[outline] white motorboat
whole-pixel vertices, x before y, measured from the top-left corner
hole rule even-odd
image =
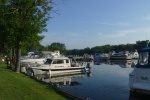
[[[53,56],[57,57],[60,56],[60,52],[59,51],[56,51],[52,52],[45,52],[47,53],[43,52],[43,54],[39,55],[35,55],[34,53],[30,52],[29,52],[27,57],[22,57],[21,62],[21,67],[24,67],[29,68],[31,66],[35,66],[35,63],[42,64],[44,64],[47,58],[51,58]]]
[[[21,64],[24,64],[27,63],[25,64],[30,63],[35,63],[44,64],[44,63],[46,60],[46,58],[29,58],[27,59],[23,59],[21,60]]]
[[[90,66],[89,62],[87,65],[87,66],[85,65],[87,64],[83,63],[72,63],[70,58],[66,57],[54,57],[56,56],[49,58],[48,57],[45,63],[40,65],[41,64],[39,64],[35,66],[30,66],[27,72],[28,73],[32,76],[39,74],[53,74],[65,72],[64,73],[70,72],[74,72],[79,71],[79,72],[88,70],[88,69],[87,67],[88,66],[89,68]]]
[[[110,59],[113,60],[128,60],[132,59],[130,55],[131,54],[123,53],[116,53],[112,55],[110,55]]]
[[[133,71],[129,74],[129,87],[134,94],[135,91],[139,91],[148,92],[150,93],[150,55],[149,57],[150,53],[150,47],[145,47],[147,48],[142,49],[139,54],[139,57],[138,62],[135,67]]]
[[[137,51],[133,52],[130,52],[131,58],[134,59],[138,59],[139,57],[139,55]]]
[[[109,58],[109,54],[103,53],[104,54],[96,53],[95,52],[94,58],[94,62],[99,62],[101,60],[108,60]]]
[[[33,53],[35,52],[28,52],[28,55],[26,56],[22,56],[21,59],[21,67],[28,67],[26,66],[30,63],[31,65],[31,63],[35,63],[44,64],[44,63],[46,60],[46,58],[42,56],[38,56],[40,55]]]
[[[83,61],[90,62],[88,61],[93,61],[94,58],[93,55],[90,55],[86,53],[83,55]]]

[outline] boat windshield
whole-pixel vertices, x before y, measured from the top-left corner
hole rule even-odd
[[[47,59],[45,63],[43,64],[51,64],[52,62],[52,60],[51,59]]]
[[[139,54],[139,59],[138,64],[141,65],[147,65],[148,64],[148,60],[149,54],[148,52],[143,52]]]

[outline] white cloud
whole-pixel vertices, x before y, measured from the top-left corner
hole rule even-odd
[[[117,38],[116,39],[125,37],[129,39],[130,38],[134,38],[135,40],[135,37],[144,38],[149,37],[147,36],[150,32],[150,28],[141,28],[137,29],[125,30],[120,30],[109,33],[98,33],[97,36],[99,39],[108,39],[106,40],[111,39]]]
[[[114,26],[116,24],[111,23],[101,22],[97,22],[95,23],[105,25]]]
[[[118,22],[118,26],[128,26],[131,25],[127,22]]]
[[[111,26],[128,26],[131,25],[127,22],[121,22],[113,23],[101,22],[96,22],[94,23],[99,24]]]

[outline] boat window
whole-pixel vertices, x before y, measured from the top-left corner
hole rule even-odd
[[[55,60],[54,59],[53,64],[63,64],[64,62],[64,60]]]
[[[143,52],[139,54],[139,65],[147,65],[148,64],[148,60],[149,54],[148,52]]]
[[[52,60],[51,59],[47,59],[45,63],[46,64],[51,64],[52,62]]]
[[[66,63],[69,63],[69,60],[66,60]]]

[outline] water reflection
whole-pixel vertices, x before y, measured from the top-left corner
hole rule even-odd
[[[145,94],[140,92],[138,93],[132,93],[130,90],[129,100],[150,100],[150,94]]]
[[[136,60],[102,60],[98,62],[94,62],[94,65],[109,64],[107,65],[118,65],[122,68],[134,68],[138,61],[139,60],[134,59]]]
[[[72,80],[75,78],[84,78],[85,75],[89,77],[93,76],[91,75],[93,74],[89,71],[87,72],[83,73],[85,72],[77,72],[63,73],[64,72],[57,74],[50,74],[52,75],[46,74],[39,74],[34,77],[38,80],[40,80],[44,82],[52,84],[52,85],[57,87],[68,86],[66,85],[70,86],[74,86],[82,84],[81,83],[77,81]]]
[[[38,75],[37,74],[36,79],[41,80],[47,83],[49,83],[64,90],[71,92],[80,96],[90,98],[93,100],[150,100],[150,96],[148,95],[137,93],[139,94],[131,94],[128,86],[129,76],[129,72],[130,74],[133,70],[133,69],[137,62],[137,60],[124,61],[120,61],[116,60],[115,61],[107,60],[105,61],[101,61],[96,63],[91,62],[90,65],[91,65],[91,69],[90,71],[85,73],[81,72],[67,73],[54,74],[48,75]]]

